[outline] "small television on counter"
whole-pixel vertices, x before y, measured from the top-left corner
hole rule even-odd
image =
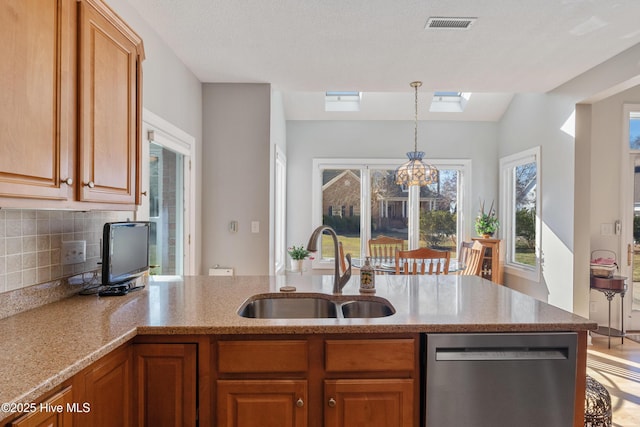
[[[149,269],[149,248],[150,222],[133,221],[131,222],[113,222],[105,223],[103,229],[102,262],[102,285],[107,287],[106,292],[110,292],[108,288],[115,289],[122,293],[132,289],[131,282]]]

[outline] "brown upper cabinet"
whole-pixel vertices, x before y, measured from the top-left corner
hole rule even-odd
[[[0,37],[4,42],[0,46],[0,91],[6,101],[0,105],[0,207],[91,208],[93,203],[97,208],[130,209],[140,202],[141,66],[144,55],[141,38],[107,6],[99,0],[4,0],[0,4]]]
[[[79,32],[79,177],[79,200],[86,201],[133,204],[138,202],[139,166],[139,146],[141,74],[142,41],[114,14],[99,1],[85,0],[80,3]]]
[[[0,55],[3,59],[0,63],[0,91],[3,95],[3,101],[0,105],[0,195],[24,198],[39,198],[65,201],[69,196],[69,186],[65,183],[68,178],[74,179],[69,157],[75,144],[75,71],[74,52],[75,30],[75,2],[52,0],[7,0],[0,3]]]

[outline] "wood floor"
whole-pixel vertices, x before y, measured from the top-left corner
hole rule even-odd
[[[588,348],[587,367],[588,374],[605,386],[611,395],[613,414],[613,426],[620,427],[631,427],[640,426],[640,344],[627,339],[621,344],[620,338],[611,338],[611,349],[607,349],[607,338],[593,333],[591,343]]]

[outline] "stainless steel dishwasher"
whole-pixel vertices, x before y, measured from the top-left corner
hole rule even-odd
[[[425,351],[423,401],[425,427],[569,427],[573,425],[575,390],[577,333],[545,333],[497,334],[426,334]]]

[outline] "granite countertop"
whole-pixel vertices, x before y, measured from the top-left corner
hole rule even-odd
[[[333,276],[263,276],[225,277],[192,276],[175,281],[160,281],[152,277],[145,289],[119,297],[75,296],[0,320],[0,341],[4,350],[0,353],[0,403],[31,402],[57,386],[114,349],[137,335],[152,334],[253,334],[443,332],[498,332],[583,331],[597,328],[596,323],[475,276],[376,276],[376,294],[359,294],[359,277],[354,275],[339,298],[347,301],[351,295],[366,299],[385,298],[395,307],[396,313],[388,317],[369,319],[251,319],[238,316],[237,309],[252,295],[276,292],[284,285],[295,286],[298,290],[290,296],[312,293],[332,294]],[[0,410],[0,419],[10,415]]]

